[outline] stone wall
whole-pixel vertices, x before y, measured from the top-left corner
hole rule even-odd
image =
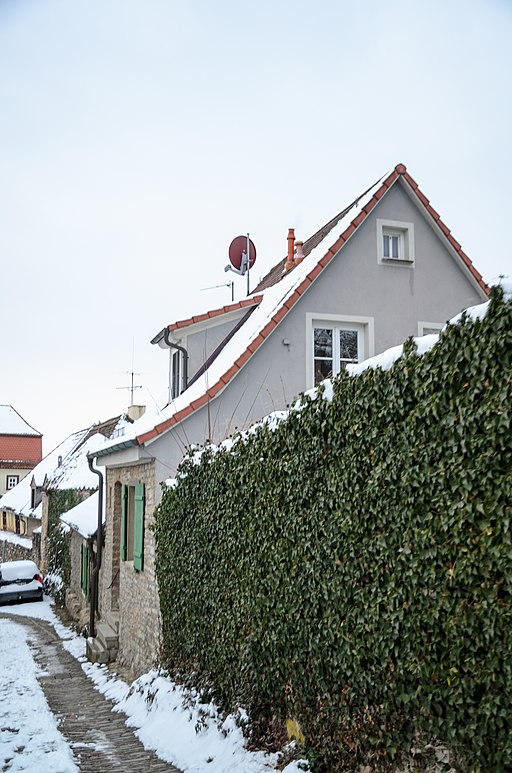
[[[35,560],[31,545],[30,546],[31,540],[24,540],[28,545],[17,544],[4,539],[0,532],[0,561],[25,560]]]
[[[71,568],[69,585],[66,589],[65,598],[65,605],[67,610],[80,629],[89,623],[89,604],[87,599],[82,591],[81,582],[82,544],[87,544],[82,536],[72,529],[69,535],[70,562]]]
[[[155,544],[152,527],[155,505],[155,470],[153,461],[149,459],[147,463],[108,469],[106,474],[107,504],[106,532],[101,571],[99,604],[100,616],[108,618],[109,612],[119,612],[119,662],[128,667],[137,675],[145,672],[160,659],[161,625],[159,601],[155,573]],[[139,483],[145,484],[145,510],[144,565],[142,572],[136,572],[132,560],[120,561],[121,499],[122,485],[134,486]]]

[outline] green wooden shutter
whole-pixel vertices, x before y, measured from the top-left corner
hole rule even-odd
[[[128,488],[125,484],[122,486],[121,509],[121,557],[122,561],[127,561],[127,510]]]
[[[137,484],[135,487],[134,514],[134,569],[142,572],[144,560],[144,526],[145,504],[145,489],[144,484]]]

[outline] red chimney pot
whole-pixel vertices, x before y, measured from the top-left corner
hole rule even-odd
[[[295,237],[294,228],[289,228],[287,240],[288,244],[287,260],[284,267],[286,272],[287,271],[294,267],[294,249]]]

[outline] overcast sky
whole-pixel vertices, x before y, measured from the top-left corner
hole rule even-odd
[[[72,431],[120,412],[130,403],[128,370],[139,372],[135,402],[164,406],[167,394],[167,355],[148,341],[169,322],[230,302],[229,288],[202,290],[226,282],[227,249],[232,237],[249,231],[258,251],[255,279],[285,254],[288,227],[304,239],[397,163],[403,162],[488,282],[512,273],[511,197],[512,5],[508,0],[368,0],[364,3],[328,0],[74,0],[0,0],[0,132],[1,378],[0,403],[12,404],[42,435],[45,454]],[[237,279],[236,298],[245,295],[244,279]]]

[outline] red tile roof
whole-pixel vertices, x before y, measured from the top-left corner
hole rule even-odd
[[[248,307],[257,305],[261,302],[263,295],[253,295],[250,297],[220,308],[208,311],[202,314],[193,316],[184,320],[180,320],[168,325],[169,332],[179,329],[185,328],[190,326],[216,317],[222,315]]]
[[[178,423],[212,399],[224,388],[259,348],[279,322],[293,306],[359,227],[389,189],[401,178],[409,187],[448,240],[450,244],[482,290],[487,293],[489,289],[483,279],[439,216],[402,164],[398,164],[395,168],[384,180],[368,202],[298,285],[290,296],[285,296],[283,300],[276,308],[270,321],[266,321],[261,331],[252,339],[247,348],[235,361],[223,375],[198,398],[150,430],[136,437],[136,443],[143,444],[152,440]],[[381,181],[377,182],[304,243],[304,256],[309,255],[364,196]],[[284,258],[263,279],[258,285],[255,292],[268,288],[280,281],[283,277]],[[263,296],[259,295],[224,308],[225,312],[249,305],[261,303]],[[206,313],[182,322],[189,324],[214,316],[215,312]],[[295,269],[290,269],[284,276],[289,276]],[[176,328],[169,325],[169,330]]]
[[[31,469],[42,460],[42,436],[19,435],[0,435],[0,459],[4,463],[22,462],[24,467]]]

